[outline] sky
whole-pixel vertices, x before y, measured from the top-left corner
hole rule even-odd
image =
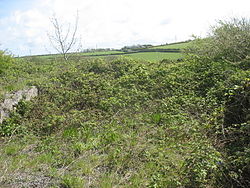
[[[49,41],[48,34],[53,35],[53,27],[50,20],[54,15],[62,26],[63,31],[68,32],[67,27],[73,28],[77,13],[78,11],[79,17],[77,35],[78,40],[81,44],[81,50],[95,48],[120,48],[127,46],[141,44],[149,44],[156,45],[181,41],[192,39],[192,35],[203,37],[207,35],[211,26],[215,25],[218,20],[225,20],[234,17],[241,17],[250,18],[250,0],[148,0],[0,0],[0,50],[7,50],[17,56],[57,53]]]

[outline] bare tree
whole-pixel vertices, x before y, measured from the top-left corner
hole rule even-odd
[[[79,17],[78,10],[77,12],[74,25],[72,27],[70,23],[63,25],[61,24],[55,14],[53,16],[50,20],[52,24],[53,28],[53,32],[52,33],[48,33],[48,37],[53,48],[58,52],[63,55],[64,60],[67,61],[69,56],[69,52],[74,50],[75,51],[79,50],[81,43],[80,38],[77,38],[77,34]]]

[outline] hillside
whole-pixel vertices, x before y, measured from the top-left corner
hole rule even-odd
[[[150,48],[154,49],[177,49],[182,50],[190,46],[191,45],[191,41],[183,41],[185,42],[172,43],[164,45],[154,46]]]

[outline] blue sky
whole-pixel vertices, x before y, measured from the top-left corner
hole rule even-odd
[[[14,11],[21,10],[19,11],[24,11],[28,9],[33,7],[35,2],[34,0],[0,0],[0,17],[3,17],[10,16],[10,14]]]
[[[143,44],[161,44],[190,39],[192,34],[200,36],[206,36],[210,26],[215,24],[218,19],[226,19],[232,17],[245,17],[250,18],[250,0],[154,0],[56,0],[0,0],[0,49],[7,49],[15,55],[20,56],[25,55],[55,53],[55,50],[51,47],[47,34],[53,32],[53,28],[50,22],[50,18],[55,14],[59,19],[60,23],[64,23],[63,26],[67,26],[67,23],[74,23],[75,16],[77,9],[79,12],[79,26],[78,32],[79,40],[82,44],[83,49],[92,48],[120,48],[126,45]]]

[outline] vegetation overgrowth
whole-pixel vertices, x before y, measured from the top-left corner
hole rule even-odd
[[[8,69],[11,64],[12,64],[13,60],[11,56],[11,55],[6,54],[6,53],[5,51],[1,51],[0,49],[0,75],[3,74],[6,69]]]
[[[72,60],[67,62],[63,61],[40,59],[15,59],[10,69],[6,69],[0,78],[1,87],[5,91],[17,90],[20,86],[35,85],[39,90],[39,96],[30,102],[21,102],[11,117],[0,126],[0,186],[13,187],[139,187],[250,187],[250,126],[249,121],[250,76],[249,61],[248,55],[236,62],[217,55],[210,56],[199,53],[205,43],[200,38],[197,43],[188,50],[189,54],[181,61],[166,60],[154,62],[150,62],[121,57],[110,60],[97,58]],[[210,45],[215,45],[213,40],[208,39],[202,39],[211,42]]]

